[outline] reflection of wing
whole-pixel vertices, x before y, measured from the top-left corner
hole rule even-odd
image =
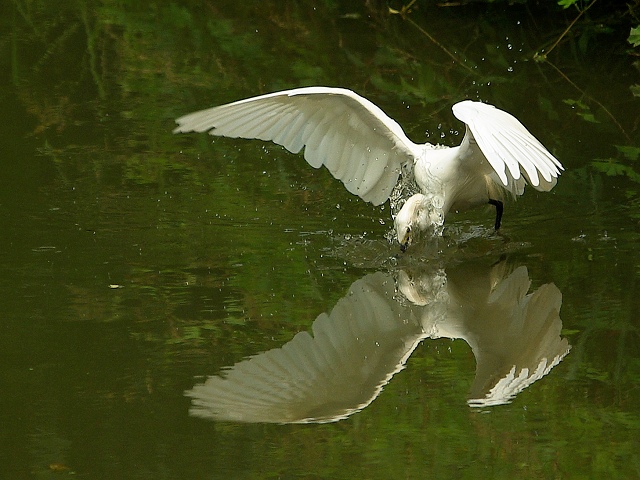
[[[447,269],[446,276],[441,271],[423,272],[419,275],[410,275],[402,271],[398,276],[399,289],[411,301],[424,307],[419,311],[423,329],[432,338],[462,338],[470,345],[476,359],[476,372],[470,393],[469,405],[477,407],[507,403],[521,391],[548,373],[570,350],[567,340],[560,337],[562,323],[559,315],[562,299],[560,292],[554,284],[543,285],[531,294],[526,294],[531,284],[526,267],[521,266],[507,276],[508,264],[503,261],[489,268],[473,262]]]
[[[384,204],[397,182],[402,165],[414,159],[418,147],[407,138],[400,126],[373,103],[349,90],[325,87],[307,87],[264,95],[188,114],[175,120],[179,125],[173,132],[206,131],[214,135],[272,141],[297,154],[304,146],[304,157],[310,165],[316,168],[325,165],[334,177],[342,181],[348,191],[375,205]]]
[[[274,349],[240,362],[227,370],[223,376],[212,376],[185,394],[193,398],[190,413],[195,416],[232,421],[289,423],[330,422],[344,418],[369,404],[393,375],[404,367],[404,363],[423,336],[418,321],[410,321],[411,309],[402,306],[393,299],[394,281],[387,274],[375,273],[353,283],[347,296],[340,300],[330,314],[322,314],[313,322],[313,336],[306,332],[301,332],[281,348]]]
[[[496,286],[489,296],[485,307],[475,311],[477,317],[469,323],[470,331],[466,339],[472,347],[477,363],[476,374],[470,393],[469,405],[477,407],[507,403],[521,391],[545,375],[564,358],[570,349],[567,340],[560,337],[562,324],[559,314],[563,296],[554,284],[546,284],[526,296],[530,283],[526,267],[522,266],[516,269],[511,275]]]
[[[479,148],[491,165],[502,183],[512,194],[523,194],[524,184],[521,179],[521,172],[525,175],[529,183],[539,191],[549,191],[555,185],[562,166],[534,136],[514,117],[508,113],[486,104],[467,100],[453,105],[453,114],[467,125],[466,137],[472,135]]]

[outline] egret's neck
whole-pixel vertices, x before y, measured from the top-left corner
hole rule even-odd
[[[414,166],[414,172],[415,180],[420,190],[443,210],[445,215],[450,207],[450,200],[453,192],[450,191],[457,182],[457,175],[459,174],[460,152],[460,147],[439,147],[426,144],[422,154]]]
[[[424,150],[416,162],[415,169],[416,180],[420,186],[421,183],[427,184],[435,180],[443,184],[447,183],[451,180],[451,176],[455,174],[460,165],[461,155],[461,146],[452,147],[440,146],[435,146],[428,144],[424,144]]]

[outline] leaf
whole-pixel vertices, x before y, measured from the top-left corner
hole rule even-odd
[[[586,121],[593,123],[600,123],[595,117],[592,113],[588,112],[582,113],[583,112],[578,112],[577,114]]]
[[[568,104],[566,105],[577,107],[581,109],[588,109],[587,105],[583,103],[583,102],[579,100],[569,99],[565,99],[564,98],[563,103]]]
[[[628,42],[635,47],[639,46],[640,44],[640,26],[638,26],[634,28],[631,28],[630,34],[628,38]]]
[[[599,123],[595,116],[591,111],[588,105],[583,102],[579,100],[570,99],[566,99],[562,101],[576,110],[576,114],[584,120],[591,123]]]
[[[597,170],[609,176],[624,175],[626,167],[616,162],[615,159],[607,159],[603,160],[596,160],[592,162],[592,166]]]
[[[558,5],[566,9],[575,4],[580,0],[558,0]]]
[[[616,145],[616,149],[626,158],[632,161],[637,161],[640,157],[640,147]]]
[[[609,176],[621,176],[625,175],[634,182],[640,183],[640,174],[631,167],[629,166],[618,163],[615,159],[606,159],[604,160],[596,160],[592,162],[592,166],[597,170]]]

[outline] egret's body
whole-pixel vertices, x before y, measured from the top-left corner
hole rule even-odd
[[[352,193],[377,206],[388,200],[401,175],[414,181],[420,192],[407,199],[394,220],[398,240],[404,249],[424,230],[441,227],[448,212],[468,209],[481,204],[492,203],[497,207],[496,228],[500,226],[502,192],[506,191],[515,196],[523,194],[526,181],[539,191],[548,191],[554,186],[563,167],[557,159],[513,116],[490,105],[466,100],[453,106],[453,114],[466,124],[466,134],[458,147],[445,147],[415,143],[408,139],[400,126],[373,103],[349,90],[325,87],[307,87],[259,96],[189,114],[177,119],[178,126],[173,132],[208,131],[211,135],[269,140],[281,145],[294,154],[305,148],[304,157],[311,166],[318,168],[323,165]]]

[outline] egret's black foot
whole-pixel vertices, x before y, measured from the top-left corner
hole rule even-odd
[[[496,211],[495,230],[499,230],[503,213],[503,202],[499,200],[491,199],[489,199],[488,203],[495,206],[496,207]]]

